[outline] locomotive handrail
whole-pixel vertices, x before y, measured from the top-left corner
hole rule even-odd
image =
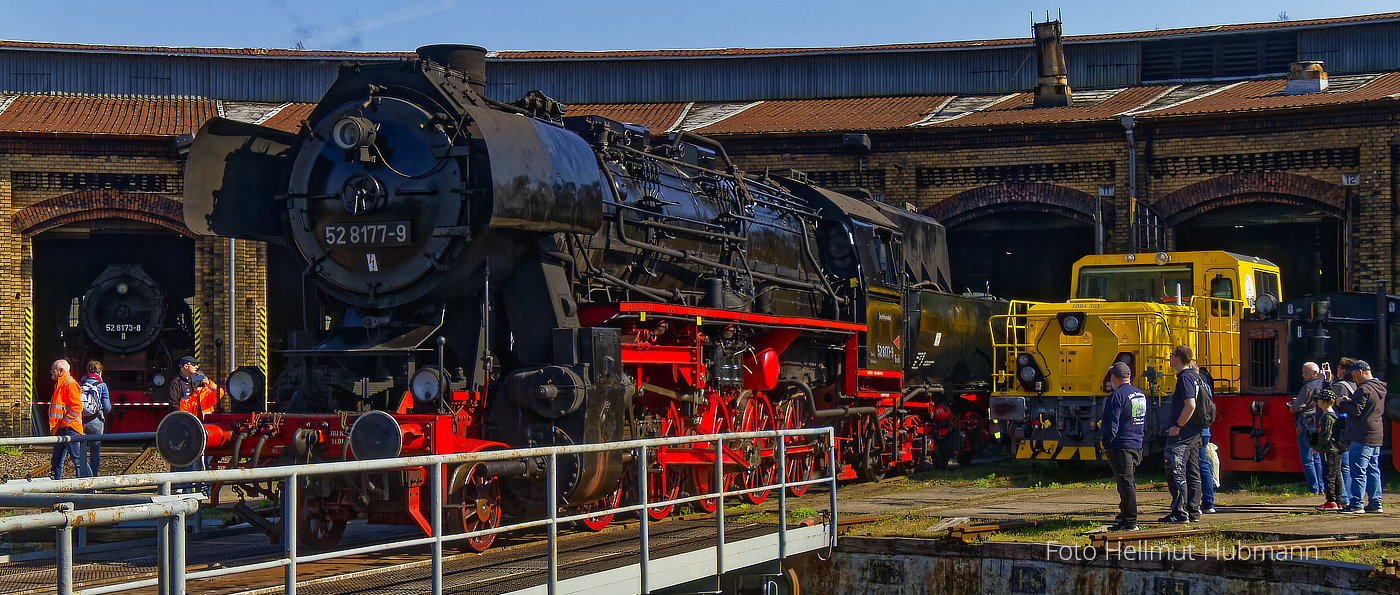
[[[558,590],[558,524],[588,518],[714,498],[717,528],[715,578],[724,574],[724,497],[775,489],[778,493],[778,560],[787,556],[787,524],[786,493],[789,486],[829,484],[830,509],[825,530],[826,547],[836,545],[836,457],[829,457],[826,477],[789,482],[786,473],[777,473],[771,485],[725,491],[722,465],[714,465],[716,491],[657,502],[648,502],[646,448],[695,443],[712,443],[717,461],[721,459],[726,441],[773,438],[777,469],[786,468],[786,436],[824,436],[830,449],[835,447],[835,428],[822,427],[655,438],[593,444],[415,456],[374,460],[314,463],[286,466],[160,473],[53,480],[11,480],[0,483],[0,497],[42,493],[61,500],[64,492],[157,486],[166,499],[176,484],[199,482],[239,482],[285,478],[282,504],[283,518],[296,518],[300,506],[298,479],[307,476],[421,467],[430,474],[431,536],[312,554],[298,554],[296,522],[284,522],[285,557],[273,560],[185,573],[184,536],[188,506],[154,510],[146,503],[113,508],[114,513],[91,517],[87,513],[13,517],[0,527],[55,527],[61,544],[67,541],[67,533],[76,524],[93,525],[110,524],[139,513],[161,521],[157,577],[87,589],[82,593],[107,593],[159,585],[161,593],[184,593],[186,581],[283,567],[285,593],[295,595],[298,564],[373,552],[426,545],[431,545],[433,593],[442,593],[443,543],[547,525],[549,544],[548,593]],[[548,518],[444,536],[443,518],[445,465],[541,457],[548,458],[546,493],[557,493],[558,456],[611,450],[637,450],[638,503],[560,517],[557,506],[549,506]],[[57,591],[64,595],[73,593],[72,549],[60,546],[57,553]],[[649,592],[649,517],[644,512],[641,516],[640,592]],[[147,508],[126,514],[121,511],[132,506]],[[90,497],[78,496],[76,502],[96,502]],[[59,505],[71,510],[73,502],[64,502]]]

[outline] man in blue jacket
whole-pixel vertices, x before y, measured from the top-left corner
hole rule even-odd
[[[1109,367],[1109,376],[1114,390],[1105,401],[1099,426],[1101,447],[1106,451],[1108,461],[1115,477],[1120,498],[1120,511],[1116,523],[1108,527],[1110,531],[1138,531],[1135,485],[1135,468],[1141,463],[1147,405],[1146,397],[1141,391],[1130,384],[1131,370],[1126,363],[1118,362]]]

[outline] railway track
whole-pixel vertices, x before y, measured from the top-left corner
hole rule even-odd
[[[432,569],[427,546],[378,552],[298,565],[298,591],[304,593],[420,593],[430,590]],[[449,592],[504,593],[542,583],[548,575],[548,545],[542,530],[501,536],[493,548],[483,553],[444,554],[444,586]],[[601,532],[560,531],[560,580],[636,563],[639,556],[638,521],[618,522]],[[186,573],[272,560],[284,556],[282,545],[270,543],[259,531],[246,528],[190,536],[187,542]],[[75,588],[79,590],[157,577],[154,537],[126,542],[127,547],[79,555],[74,565]],[[651,522],[650,558],[657,559],[713,544],[716,531],[713,514],[700,513]],[[262,595],[282,592],[285,578],[282,567],[188,582],[188,592],[215,595]],[[57,578],[51,558],[0,565],[0,595],[52,594]],[[346,549],[404,538],[413,531],[401,526],[373,526],[354,521],[340,547]],[[726,544],[776,530],[774,525],[727,521]],[[155,587],[125,591],[129,593],[156,593]]]

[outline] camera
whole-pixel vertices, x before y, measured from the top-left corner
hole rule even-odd
[[[190,380],[191,386],[202,386],[206,381],[206,377],[200,374],[190,375]]]

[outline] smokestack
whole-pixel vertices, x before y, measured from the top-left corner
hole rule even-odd
[[[1034,95],[1034,107],[1062,107],[1071,105],[1071,91],[1067,78],[1067,70],[1061,35],[1061,21],[1056,20],[1033,24],[1038,66],[1038,80]]]
[[[1320,92],[1328,88],[1327,74],[1324,69],[1324,61],[1303,61],[1290,64],[1285,87],[1285,95],[1306,94]]]
[[[431,61],[447,68],[461,72],[466,76],[468,84],[478,93],[484,94],[486,82],[485,68],[486,60],[486,50],[480,46],[453,44],[437,44],[419,47],[416,52],[420,59]]]

